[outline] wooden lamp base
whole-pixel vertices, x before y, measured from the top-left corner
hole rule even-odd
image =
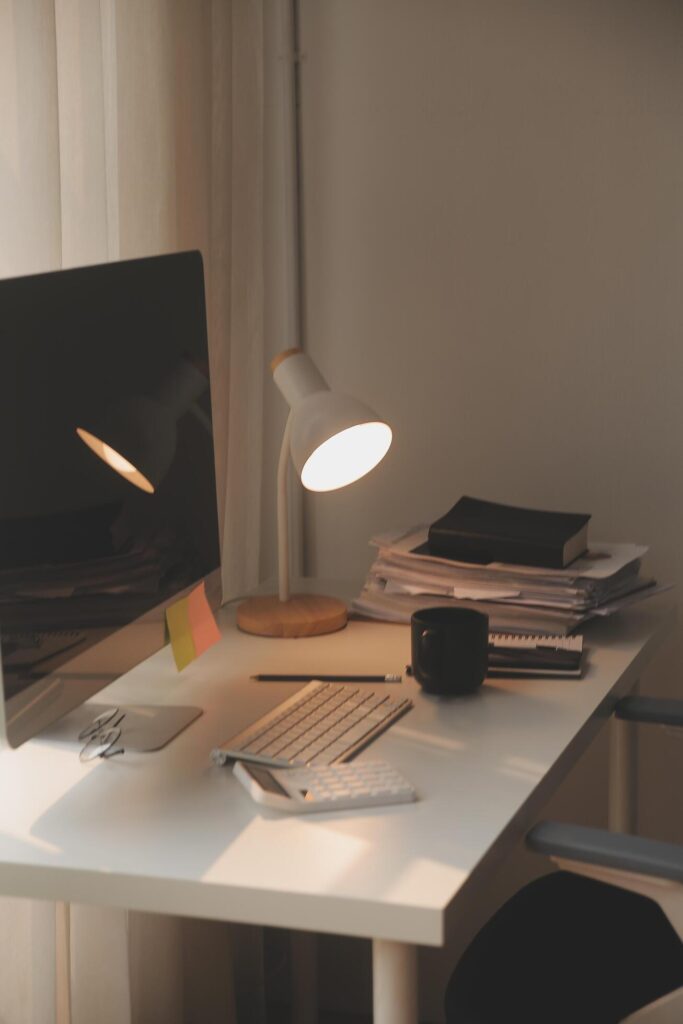
[[[344,602],[336,598],[326,596],[298,594],[292,596],[286,601],[280,601],[277,595],[250,598],[239,605],[237,612],[237,625],[243,631],[261,636],[282,637],[299,637],[319,635],[336,631],[345,627],[348,617],[347,607]]]

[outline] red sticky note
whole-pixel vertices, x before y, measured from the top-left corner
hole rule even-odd
[[[190,628],[197,657],[220,639],[220,632],[213,613],[207,599],[204,580],[188,595],[188,611]]]

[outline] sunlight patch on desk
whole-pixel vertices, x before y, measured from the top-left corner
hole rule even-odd
[[[9,840],[33,848],[42,853],[54,856],[59,856],[63,852],[62,847],[33,835],[28,835],[19,829],[5,829],[0,834],[0,850],[2,850],[4,840]]]
[[[537,782],[542,778],[545,773],[545,768],[537,762],[523,757],[516,756],[509,757],[503,762],[502,773],[508,776],[531,782]]]
[[[4,812],[4,821],[11,822],[11,829],[3,834],[27,840],[30,833],[32,843],[35,823],[71,790],[76,788],[95,766],[81,764],[78,757],[81,744],[60,748],[34,740],[16,750],[5,750],[0,755],[0,803]]]
[[[201,876],[204,881],[220,880],[228,869],[232,877],[246,876],[253,880],[255,870],[262,869],[264,881],[269,878],[274,865],[290,864],[291,868],[290,884],[295,888],[309,889],[313,878],[318,891],[334,893],[336,884],[368,857],[374,857],[372,842],[354,835],[325,830],[320,827],[325,819],[329,820],[333,815],[320,813],[313,821],[303,821],[301,817],[293,816],[289,818],[259,816],[247,824],[231,843]],[[302,823],[310,830],[310,843],[301,834]],[[349,818],[348,812],[337,812]]]
[[[414,903],[422,906],[429,904],[437,908],[442,906],[444,890],[456,891],[468,878],[469,871],[428,858],[416,857],[382,892],[382,898],[405,903]]]
[[[392,728],[392,736],[400,736],[400,738],[422,746],[426,746],[430,748],[437,748],[449,751],[458,750],[465,750],[468,744],[461,740],[452,737],[440,736],[430,733],[413,729],[406,725],[400,724],[395,724]]]

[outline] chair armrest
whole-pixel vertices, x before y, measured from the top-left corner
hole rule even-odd
[[[616,703],[615,710],[616,717],[631,721],[672,726],[683,726],[683,700],[633,696],[623,698]]]
[[[674,881],[683,883],[683,846],[663,842],[642,837],[615,833],[605,830],[555,822],[541,822],[531,829],[527,836],[527,845],[535,851],[546,855]]]

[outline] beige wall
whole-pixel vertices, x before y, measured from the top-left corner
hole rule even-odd
[[[332,384],[365,398],[395,426],[395,445],[381,468],[347,491],[307,498],[307,567],[321,576],[361,578],[369,563],[368,537],[377,528],[435,518],[463,493],[515,503],[593,513],[592,537],[650,543],[656,575],[680,582],[683,572],[683,64],[683,6],[656,0],[301,0],[307,346]],[[683,841],[677,785],[683,769],[683,744],[657,732],[643,736],[644,831]],[[552,810],[580,820],[601,820],[604,789],[592,787],[590,770],[604,767],[604,748],[598,746]],[[681,692],[681,647],[676,640],[645,684],[651,692]]]

